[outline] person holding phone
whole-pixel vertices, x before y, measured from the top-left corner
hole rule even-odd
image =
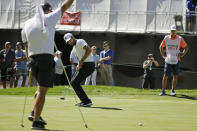
[[[149,86],[150,89],[154,89],[155,87],[155,80],[154,69],[155,71],[154,67],[159,67],[159,66],[158,62],[154,59],[153,54],[148,54],[148,59],[144,61],[143,66],[144,72],[144,76],[142,86],[143,89],[148,89]]]

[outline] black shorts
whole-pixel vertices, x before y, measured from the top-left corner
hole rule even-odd
[[[30,60],[29,67],[31,68],[33,76],[34,76],[37,81],[39,85],[39,86],[44,87],[48,87],[52,88],[53,86],[55,75],[55,64],[54,60],[53,55],[49,54],[40,54],[36,55],[30,56]]]
[[[176,63],[178,64],[169,64],[165,63],[164,72],[164,76],[171,76],[171,73],[173,73],[173,75],[178,75],[179,73],[179,63],[181,62]]]
[[[186,21],[187,23],[191,23],[195,24],[196,19],[195,15],[190,16],[186,17]]]

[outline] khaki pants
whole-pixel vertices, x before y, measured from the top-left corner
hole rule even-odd
[[[92,82],[92,85],[96,85],[96,81],[97,71],[96,68],[93,73],[86,78],[85,85],[89,85],[90,81]]]
[[[108,85],[112,85],[113,87],[114,83],[114,82],[112,74],[112,65],[104,64],[102,64],[101,67],[101,79],[103,84]]]

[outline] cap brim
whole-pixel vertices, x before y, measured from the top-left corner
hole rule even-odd
[[[10,42],[6,42],[5,45],[11,45],[11,43]]]
[[[67,44],[69,40],[70,41],[71,38],[68,38],[66,41]]]

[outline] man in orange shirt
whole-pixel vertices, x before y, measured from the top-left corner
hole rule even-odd
[[[164,73],[162,83],[162,91],[159,95],[161,96],[166,94],[165,91],[166,86],[167,84],[168,78],[173,72],[173,76],[172,85],[171,93],[170,95],[174,96],[176,95],[174,89],[176,86],[178,79],[179,67],[180,61],[180,57],[184,57],[188,51],[189,49],[186,43],[182,37],[176,34],[176,26],[172,25],[170,31],[170,35],[165,36],[165,37],[162,42],[160,46],[160,51],[161,55],[165,60]],[[182,48],[184,48],[183,52],[180,52],[181,47]],[[164,47],[166,48],[166,52],[164,54]]]

